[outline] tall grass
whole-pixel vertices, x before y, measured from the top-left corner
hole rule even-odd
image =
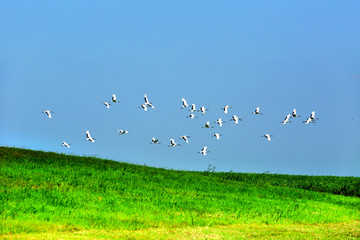
[[[335,194],[339,195],[360,197],[360,177],[347,177],[325,176],[316,176],[296,175],[274,174],[241,173],[229,172],[219,172],[217,173],[211,173],[212,175],[223,179],[244,182],[252,183],[258,185],[268,185],[286,187],[297,188],[301,189]]]
[[[199,172],[176,171],[105,160],[92,157],[83,157],[13,148],[0,147],[0,233],[10,233],[43,232],[52,230],[63,231],[86,229],[126,229],[169,228],[191,226],[211,226],[259,223],[263,224],[334,223],[356,221],[360,221],[360,199],[356,197],[348,197],[324,193],[314,192],[296,188],[273,186],[269,184],[256,184],[256,175],[249,181],[242,179],[228,180],[224,175]]]

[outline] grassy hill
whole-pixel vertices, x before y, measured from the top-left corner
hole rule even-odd
[[[205,239],[293,238],[319,238],[327,239],[360,238],[360,217],[359,178],[321,177],[262,174],[222,173],[176,171],[105,160],[91,157],[83,157],[14,148],[0,147],[0,238],[33,239],[128,239],[186,239],[190,238]],[[331,193],[347,195],[353,196],[336,195]]]

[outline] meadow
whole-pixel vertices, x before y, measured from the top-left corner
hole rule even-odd
[[[360,177],[298,176],[273,174],[219,173],[211,170],[202,172],[180,171],[144,166],[84,156],[77,156],[7,147],[0,147],[0,238],[9,239],[180,239],[253,239],[257,238],[270,239],[279,238],[290,239],[353,239],[360,238],[360,202],[359,193]]]

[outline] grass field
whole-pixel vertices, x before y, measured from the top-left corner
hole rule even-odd
[[[260,238],[271,239],[275,238],[292,239],[353,239],[360,238],[360,217],[359,178],[323,177],[264,174],[229,173],[175,171],[93,158],[5,147],[0,147],[0,238],[17,239],[187,239],[250,239]]]

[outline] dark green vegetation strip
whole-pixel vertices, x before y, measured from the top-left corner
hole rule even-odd
[[[83,229],[141,229],[162,227],[207,226],[254,223],[276,224],[297,223],[331,223],[360,221],[360,199],[355,197],[347,197],[292,188],[277,187],[266,184],[253,184],[254,179],[249,182],[228,180],[221,178],[214,173],[204,177],[204,172],[195,172],[177,171],[155,168],[99,159],[91,157],[83,157],[14,148],[0,147],[0,233],[16,233],[58,231],[67,231]]]
[[[335,194],[339,195],[360,197],[360,177],[347,177],[325,176],[316,176],[296,175],[274,174],[241,173],[229,172],[218,172],[216,173],[210,173],[214,176],[223,179],[244,182],[255,184],[260,186],[269,185],[275,186],[297,188],[301,189]]]

